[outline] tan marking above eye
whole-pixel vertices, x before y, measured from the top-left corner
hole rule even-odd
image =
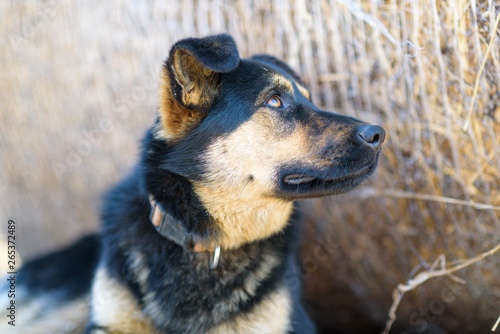
[[[281,100],[278,96],[274,95],[272,97],[267,100],[266,104],[272,107],[277,108],[281,107],[283,104]]]
[[[306,88],[301,85],[297,83],[296,84],[298,89],[300,93],[304,96],[309,100],[311,100],[309,92]]]

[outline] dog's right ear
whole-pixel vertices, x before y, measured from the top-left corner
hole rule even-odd
[[[191,38],[178,41],[172,48],[168,58],[165,62],[162,71],[162,79],[160,91],[160,111],[161,127],[158,131],[161,137],[170,140],[180,139],[194,126],[200,123],[220,93],[221,75],[236,68],[240,60],[237,48],[234,41],[229,35],[223,34],[202,38]]]

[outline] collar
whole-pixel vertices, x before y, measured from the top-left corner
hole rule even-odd
[[[149,200],[151,207],[149,218],[156,231],[165,238],[183,247],[183,248],[197,252],[203,252],[207,251],[211,253],[210,269],[215,269],[218,265],[220,254],[220,246],[215,247],[215,249],[209,249],[201,243],[193,243],[192,239],[187,231],[183,227],[180,221],[163,209],[163,207],[157,202],[152,194],[149,195]]]

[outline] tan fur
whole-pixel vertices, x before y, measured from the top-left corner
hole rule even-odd
[[[290,294],[288,290],[284,286],[271,294],[252,310],[249,313],[239,314],[229,321],[217,326],[208,332],[208,334],[235,334],[239,333],[252,334],[278,334],[287,333],[291,326],[289,322],[292,305]]]
[[[252,118],[226,137],[222,138],[211,145],[206,156],[208,171],[204,182],[193,182],[195,191],[220,228],[222,235],[218,242],[223,249],[237,248],[245,243],[265,238],[283,229],[292,212],[292,206],[290,202],[270,196],[272,190],[269,186],[276,184],[276,171],[283,163],[299,161],[320,164],[314,145],[324,144],[311,142],[307,129],[297,126],[292,133],[285,136],[280,131],[283,125],[275,114],[266,108],[262,108],[254,114]],[[201,121],[201,116],[181,106],[172,96],[170,77],[164,68],[162,84],[162,94],[160,111],[162,122],[162,129],[157,129],[157,133],[166,139],[175,139],[181,137],[186,130]],[[177,51],[174,61],[174,68],[176,78],[190,96],[183,96],[183,104],[195,103],[189,99],[203,99],[216,93],[206,87],[210,72],[199,65],[196,60],[184,51]],[[273,87],[294,95],[293,83],[280,74],[274,73],[267,88],[259,99],[263,99]],[[310,96],[303,86],[297,85],[300,92],[308,97]],[[199,92],[199,88],[206,88],[208,93]],[[193,82],[190,77],[201,78]],[[318,125],[322,126],[321,121],[318,117]],[[337,136],[342,137],[341,129]],[[324,161],[325,165],[331,161]]]
[[[271,77],[271,85],[269,86],[276,87],[280,90],[287,91],[291,94],[293,95],[294,91],[292,82],[287,79],[280,74],[276,73],[274,73]]]
[[[229,197],[225,190],[205,186],[199,183],[195,183],[195,191],[200,197],[202,202],[215,220],[219,226],[222,233],[219,243],[222,249],[229,249],[236,248],[246,243],[265,238],[278,232],[284,228],[292,212],[292,203],[281,200],[269,198],[258,198],[250,199],[242,197]],[[242,188],[241,192],[245,193],[248,191]],[[255,187],[247,186],[248,189]]]
[[[294,95],[294,90],[292,82],[290,81],[279,73],[274,73],[271,77],[271,83],[268,87],[276,87],[282,90],[287,91],[292,95]],[[306,98],[310,100],[310,94],[308,90],[298,82],[294,82],[294,83],[301,94],[305,96]]]
[[[223,234],[220,243],[223,248],[232,248],[237,247],[244,243],[267,237],[279,231],[283,228],[291,213],[291,203],[270,196],[275,180],[277,168],[288,161],[299,161],[319,164],[318,156],[313,153],[318,150],[313,146],[319,144],[311,142],[306,130],[298,127],[287,136],[283,136],[279,131],[280,126],[279,121],[272,112],[263,107],[250,119],[226,137],[220,139],[211,145],[206,156],[208,171],[203,182],[194,182],[195,191],[212,216],[220,226]],[[330,161],[325,161],[325,166]],[[250,176],[254,179],[249,180]]]
[[[179,49],[174,53],[173,66],[176,79],[183,88],[182,102],[186,106],[192,106],[198,109],[205,110],[209,108],[213,100],[218,93],[217,74],[202,65],[187,51],[183,49]]]
[[[269,75],[269,82],[266,87],[263,88],[259,96],[257,96],[256,101],[265,102],[265,98],[269,98],[269,92],[275,90],[283,91],[288,93],[293,96],[295,94],[294,90],[293,85],[290,81],[280,74],[278,73],[274,73]]]
[[[156,129],[155,134],[159,137],[168,140],[175,140],[179,139],[193,126],[198,124],[202,120],[203,116],[199,111],[193,111],[182,106],[173,96],[170,78],[167,69],[163,68],[162,70],[160,90],[160,108],[159,108],[161,123],[161,128]]]
[[[202,66],[188,51],[181,48],[174,53],[171,66],[174,76],[175,84],[182,86],[182,93],[180,97],[182,103],[176,100],[173,94],[171,78],[166,68],[162,68],[160,91],[160,108],[161,128],[156,129],[156,136],[168,140],[176,140],[182,138],[187,132],[191,128],[201,122],[205,115],[204,111],[208,109],[215,98],[219,93],[218,74]]]
[[[135,278],[140,288],[142,293],[146,293],[147,289],[146,282],[149,276],[151,271],[149,267],[147,266],[147,262],[145,258],[141,252],[134,251],[129,258],[133,259],[133,262],[131,268],[135,276]]]
[[[278,265],[278,257],[274,254],[264,254],[260,263],[257,269],[249,273],[243,285],[240,289],[236,289],[233,293],[233,295],[238,293],[238,290],[244,290],[245,293],[249,295],[254,296],[258,287],[259,283],[266,279],[270,275],[272,270]],[[231,300],[238,300],[235,298],[231,298]]]
[[[103,268],[98,268],[92,291],[93,295],[92,302],[93,306],[92,313],[93,320],[96,325],[106,327],[110,334],[156,334],[149,318],[142,313],[135,299],[129,291],[109,276]],[[239,314],[225,323],[218,325],[209,332],[213,334],[220,333],[285,333],[290,327],[289,320],[292,307],[290,294],[286,287],[282,286],[274,292],[270,293],[261,303],[257,305],[249,313]],[[256,293],[258,282],[268,277],[278,260],[274,254],[265,254],[258,267],[245,280],[242,287],[233,291],[231,296],[227,301],[223,301],[228,310],[238,310],[238,304]],[[147,305],[147,311],[152,314],[159,309],[154,305],[154,295],[150,293],[145,295],[144,299]],[[139,260],[132,266],[139,277],[143,279],[148,270],[138,265]],[[98,328],[91,333],[98,334],[103,333]]]
[[[249,296],[255,296],[259,283],[268,277],[272,270],[278,263],[277,258],[271,254],[267,254],[263,256],[262,261],[257,269],[249,273],[242,286],[234,289],[231,294],[230,298],[220,301],[218,306],[223,306],[227,310],[233,312],[238,312],[241,304],[248,301]]]
[[[95,325],[109,328],[109,334],[121,334],[156,333],[153,329],[150,319],[143,314],[136,300],[130,291],[118,282],[109,276],[104,268],[98,268],[92,288],[92,319]],[[99,333],[99,331],[95,331],[92,333]]]
[[[310,99],[310,94],[309,92],[305,87],[298,83],[296,83],[296,85],[301,94],[305,96],[309,101]]]
[[[226,137],[221,138],[210,146],[206,158],[206,164],[209,169],[205,176],[206,181],[193,183],[195,191],[222,231],[220,242],[221,248],[235,248],[245,243],[267,237],[283,229],[292,212],[292,206],[290,202],[270,196],[272,190],[271,186],[276,184],[276,169],[288,161],[318,162],[318,156],[314,154],[316,143],[312,143],[305,129],[298,127],[290,134],[284,137],[277,129],[281,128],[278,119],[267,108],[262,108],[250,119]]]

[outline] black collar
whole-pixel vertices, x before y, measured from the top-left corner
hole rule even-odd
[[[157,202],[152,194],[149,195],[149,200],[151,207],[149,218],[151,222],[159,234],[165,238],[181,246],[187,250],[196,250],[197,249],[196,245],[190,237],[188,232],[183,228],[182,223],[169,213],[163,209],[163,207]],[[210,267],[212,269],[217,267],[220,255],[220,248],[218,245],[212,252]]]

